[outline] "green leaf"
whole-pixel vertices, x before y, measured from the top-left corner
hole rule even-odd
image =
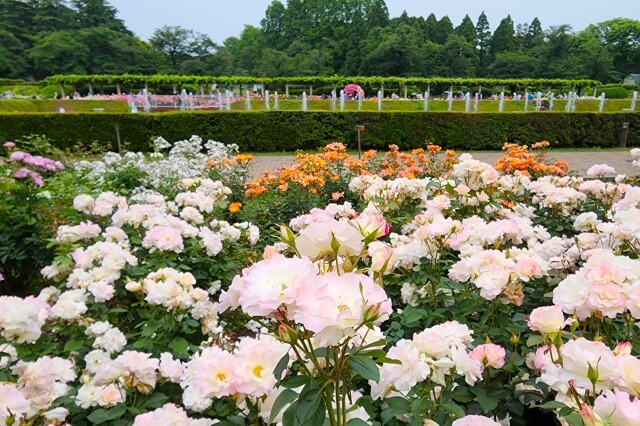
[[[173,351],[174,355],[175,355],[181,358],[185,358],[189,356],[189,344],[187,340],[181,337],[177,337],[169,343],[169,348]]]
[[[307,376],[296,376],[289,379],[282,383],[282,386],[286,388],[296,388],[307,385],[311,382],[311,378]]]
[[[377,383],[380,379],[379,366],[370,358],[363,356],[356,355],[349,358],[348,365],[357,373],[362,377],[367,380],[372,380]]]
[[[100,424],[117,419],[124,415],[127,410],[126,406],[123,404],[119,404],[113,408],[108,410],[104,409],[99,409],[92,412],[87,418],[94,424]]]
[[[279,380],[282,376],[282,374],[289,362],[290,358],[288,354],[285,354],[278,363],[275,368],[273,373],[276,379]]]
[[[288,404],[292,403],[299,396],[296,392],[290,389],[286,389],[280,393],[280,394],[276,399],[273,404],[270,416],[270,423],[274,423],[275,420],[282,409]]]
[[[297,404],[296,413],[296,418],[299,423],[304,424],[315,416],[317,411],[321,408],[321,404],[323,400],[323,391],[321,388],[315,387],[303,391],[301,394]]]
[[[399,414],[402,414],[411,412],[411,407],[409,401],[402,397],[392,397],[384,400],[390,409]]]
[[[405,323],[408,324],[415,322],[427,316],[427,312],[422,309],[417,309],[411,306],[407,306],[409,307],[405,308],[402,314]]]
[[[476,396],[476,400],[479,404],[483,410],[485,414],[493,410],[497,407],[499,400],[496,398],[489,396],[484,389],[475,387],[470,389]]]
[[[80,349],[85,346],[86,341],[84,340],[85,339],[81,340],[77,339],[79,340],[71,340],[66,343],[64,347],[64,352],[69,352],[76,351]]]
[[[158,408],[165,404],[171,398],[166,395],[161,393],[154,393],[145,400],[142,405],[143,408],[149,408],[153,409]]]
[[[365,421],[359,418],[352,418],[345,424],[348,426],[370,426],[370,423],[368,423]]]
[[[531,335],[527,340],[526,344],[528,347],[532,347],[541,345],[544,341],[544,340],[543,336],[539,335]]]
[[[550,401],[540,406],[540,408],[545,409],[556,409],[560,408],[560,409],[568,407],[567,406],[567,405],[563,403],[556,401]]]
[[[463,408],[458,405],[454,402],[450,401],[451,402],[446,402],[442,404],[442,407],[454,414],[457,418],[461,418],[465,416],[466,414]]]

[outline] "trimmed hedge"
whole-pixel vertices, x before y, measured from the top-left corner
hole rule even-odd
[[[159,135],[170,141],[185,139],[194,134],[226,143],[237,143],[243,151],[263,152],[318,148],[332,141],[342,141],[352,148],[356,146],[356,125],[364,125],[363,148],[385,149],[390,144],[397,144],[402,149],[424,146],[426,142],[436,143],[446,148],[462,150],[498,150],[507,141],[529,144],[541,140],[550,140],[553,147],[572,148],[598,147],[607,148],[616,147],[619,129],[624,121],[631,124],[627,146],[640,146],[640,113],[488,113],[360,112],[303,112],[299,111],[247,112],[174,112],[158,114],[0,114],[0,141],[15,139],[28,134],[46,134],[60,148],[76,149],[78,145],[86,146],[97,143],[113,151],[117,145],[114,124],[119,124],[122,141],[129,150],[149,150],[151,138]]]

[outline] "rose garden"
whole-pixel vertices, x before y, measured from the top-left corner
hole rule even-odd
[[[63,154],[43,137],[3,143],[1,222],[4,296],[0,296],[0,418],[6,425],[52,424],[262,424],[309,425],[408,424],[424,425],[543,424],[630,425],[640,423],[640,360],[637,356],[640,308],[640,240],[638,220],[640,189],[634,176],[617,175],[609,165],[596,164],[580,177],[565,163],[550,164],[544,157],[545,141],[528,147],[507,143],[503,157],[494,166],[432,144],[406,152],[393,145],[385,152],[367,151],[357,159],[340,143],[329,144],[318,154],[298,154],[295,164],[253,179],[248,170],[253,159],[233,146],[194,137],[173,143],[156,138],[152,154],[130,152],[83,159]],[[640,151],[633,149],[628,159],[640,163]]]

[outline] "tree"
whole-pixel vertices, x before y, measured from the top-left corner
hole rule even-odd
[[[455,29],[455,33],[461,36],[469,43],[475,48],[477,37],[477,30],[469,16],[470,15],[465,15],[460,25]]]
[[[437,36],[438,26],[438,21],[435,15],[432,12],[427,18],[425,22],[425,26],[426,38],[431,41],[435,42]]]
[[[516,50],[515,49],[517,45],[515,38],[515,33],[513,20],[511,18],[509,14],[507,17],[502,20],[493,35],[490,42],[490,53],[493,59],[498,53]]]
[[[85,74],[89,72],[87,64],[91,52],[76,30],[54,32],[37,38],[35,44],[28,52],[28,57],[33,63],[35,75],[40,78],[53,74]]]
[[[477,54],[472,44],[468,43],[461,35],[455,34],[451,34],[448,38],[441,51],[440,63],[442,68],[439,71],[439,75],[450,77],[469,77],[474,75],[478,60]]]
[[[173,69],[176,69],[180,61],[190,58],[191,48],[192,42],[195,35],[193,31],[177,26],[165,26],[155,30],[149,41],[153,48],[167,55]]]
[[[577,67],[581,75],[586,78],[602,81],[609,81],[615,78],[624,77],[614,71],[613,62],[613,57],[602,43],[590,33],[585,31],[580,34],[576,37],[576,48],[570,60],[577,63]]]
[[[78,15],[75,11],[67,6],[65,1],[61,0],[31,0],[32,10],[33,10],[32,21],[33,24],[32,29],[33,34],[38,34],[77,28]]]
[[[532,21],[528,28],[527,33],[525,39],[525,48],[529,49],[536,47],[540,45],[544,42],[544,32],[543,32],[540,20],[536,16]]]
[[[627,18],[617,18],[588,27],[585,31],[591,33],[605,46],[612,58],[615,69],[623,76],[633,73],[640,73],[640,21]]]
[[[443,16],[438,22],[436,28],[436,35],[434,41],[440,44],[445,44],[450,36],[453,32],[453,25],[451,21],[448,16]]]
[[[286,46],[286,22],[285,18],[286,12],[286,7],[278,0],[274,0],[269,6],[266,11],[265,16],[261,21],[261,29],[265,44],[274,48],[280,49]]]
[[[365,18],[368,23],[369,28],[378,27],[385,28],[389,23],[389,14],[387,6],[384,0],[371,0],[370,6],[366,8]]]
[[[130,34],[132,33],[127,29],[122,20],[116,18],[117,10],[105,0],[72,0],[72,4],[77,11],[77,16],[80,27],[84,28],[97,27],[101,27],[116,31],[124,32]]]
[[[27,71],[27,64],[25,60],[23,51],[24,47],[21,41],[10,32],[0,29],[0,76],[13,77],[19,77],[24,76]]]
[[[489,69],[489,76],[496,78],[524,78],[535,77],[538,73],[538,61],[533,57],[531,55],[524,52],[502,52],[497,54],[495,59]]]
[[[491,33],[489,23],[484,10],[479,17],[476,25],[477,41],[476,48],[477,46],[479,59],[478,66],[478,74],[482,76],[486,75],[486,72],[490,63],[489,46],[491,39]]]

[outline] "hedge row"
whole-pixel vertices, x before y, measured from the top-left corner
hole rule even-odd
[[[381,149],[395,143],[403,149],[424,146],[426,142],[436,143],[444,147],[461,150],[499,150],[505,141],[531,143],[541,140],[553,141],[552,146],[565,148],[616,147],[621,123],[631,123],[627,146],[640,146],[640,113],[484,113],[476,114],[454,113],[394,112],[302,112],[296,111],[250,112],[231,112],[214,113],[206,112],[174,112],[158,114],[0,114],[0,141],[15,139],[28,134],[44,134],[53,139],[60,148],[73,150],[96,143],[106,150],[116,148],[116,134],[114,125],[118,124],[123,142],[129,150],[149,150],[151,138],[160,135],[170,141],[185,139],[193,134],[227,143],[237,143],[243,151],[263,152],[318,148],[331,141],[342,141],[352,148],[356,146],[356,125],[365,125],[365,131],[362,137],[363,147]]]

